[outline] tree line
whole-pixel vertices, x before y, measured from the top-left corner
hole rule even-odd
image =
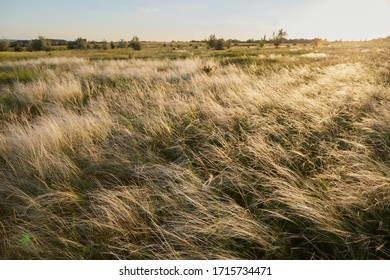
[[[272,37],[268,40],[265,34],[260,40],[258,40],[250,39],[246,41],[246,43],[255,44],[259,44],[260,47],[264,47],[266,43],[272,43],[277,49],[283,43],[287,40],[287,35],[288,35],[286,31],[282,29],[281,29],[276,32],[273,32]],[[207,45],[212,49],[219,50],[224,50],[222,49],[227,48],[229,49],[232,45],[233,43],[238,44],[236,43],[241,43],[241,41],[232,39],[226,40],[222,38],[217,38],[213,33],[206,41]]]
[[[33,40],[20,40],[11,42],[5,39],[0,40],[0,51],[6,51],[10,48],[17,52],[25,50],[28,51],[48,51],[52,50],[54,46],[65,46],[69,49],[100,49],[104,50],[120,48],[131,48],[134,50],[138,51],[142,49],[142,44],[139,37],[135,36],[129,41],[122,39],[116,42],[113,41],[109,42],[105,40],[99,42],[97,41],[88,41],[87,39],[80,37],[72,41],[49,39],[43,36],[40,36]],[[272,33],[272,35],[268,39],[265,34],[260,40],[250,39],[243,41],[235,39],[230,39],[226,40],[222,38],[217,38],[216,35],[210,35],[208,39],[203,40],[210,49],[219,50],[228,49],[235,45],[244,43],[248,44],[257,45],[262,48],[267,44],[271,44],[278,48],[284,43],[293,44],[313,44],[313,47],[317,47],[328,44],[326,40],[317,38],[309,40],[310,39],[287,39],[287,32],[282,29]]]
[[[122,39],[118,42],[111,41],[110,43],[105,40],[101,41],[102,42],[90,41],[86,41],[88,40],[80,37],[78,38],[74,41],[68,42],[67,47],[69,49],[101,49],[108,50],[106,49],[125,48],[129,48],[129,47],[137,51],[138,51],[142,49],[142,44],[139,38],[140,37],[134,36],[131,41],[127,41],[123,39]]]
[[[108,42],[104,40],[100,42],[94,41],[88,41],[87,39],[79,37],[73,41],[59,40],[54,40],[43,36],[39,36],[38,38],[29,41],[23,40],[15,41],[11,42],[5,39],[0,40],[0,51],[6,51],[10,48],[17,52],[20,52],[24,50],[29,51],[48,51],[53,50],[53,46],[67,46],[68,49],[103,49],[103,50],[119,48],[131,48],[137,51],[142,50],[142,44],[138,36],[134,36],[131,41],[126,41],[122,39],[118,42]]]

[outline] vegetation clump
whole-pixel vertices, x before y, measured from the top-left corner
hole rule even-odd
[[[52,44],[51,40],[43,36],[39,36],[38,38],[31,41],[27,47],[28,50],[31,51],[50,51],[52,48]]]
[[[287,32],[282,29],[281,29],[278,31],[273,33],[272,38],[273,43],[276,48],[280,48],[278,47],[285,41],[287,36]]]
[[[217,50],[222,50],[226,47],[228,46],[230,49],[231,43],[231,41],[230,41],[227,43],[223,38],[217,39],[215,35],[210,35],[209,40],[208,38],[207,43],[209,47],[209,48]]]
[[[135,38],[134,36],[130,42],[129,41],[129,46],[135,50],[138,51],[140,51],[142,47],[142,45],[139,38],[136,35]]]
[[[9,41],[5,39],[1,39],[0,42],[0,51],[7,51],[9,46]]]

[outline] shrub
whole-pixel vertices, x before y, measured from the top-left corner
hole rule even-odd
[[[70,41],[67,43],[67,49],[75,49],[75,45],[74,42]]]
[[[201,69],[204,73],[208,74],[212,74],[211,73],[215,72],[218,67],[218,64],[213,61],[207,61],[203,66]]]
[[[80,37],[76,39],[74,43],[74,48],[77,49],[86,49],[88,48],[88,44],[86,39]]]
[[[9,41],[5,39],[1,39],[3,40],[0,40],[0,51],[7,51],[9,46]]]
[[[232,40],[230,39],[226,41],[226,46],[229,50],[231,48],[232,44]]]
[[[210,35],[209,39],[207,41],[208,46],[213,49],[218,50],[223,50],[226,45],[227,45],[224,39],[220,38],[221,39],[217,39],[215,35]]]
[[[280,29],[277,33],[275,32],[273,33],[272,40],[275,47],[278,48],[285,40],[287,36],[287,32],[282,29]]]
[[[226,45],[225,40],[223,39],[218,39],[216,43],[215,50],[223,50],[225,45]]]
[[[13,48],[15,52],[19,52],[23,51],[23,47],[21,43],[19,42],[18,42],[14,44],[13,47]]]
[[[51,46],[51,40],[43,36],[39,36],[38,39],[31,40],[28,46],[28,50],[31,51],[49,51],[52,49]]]
[[[127,48],[128,47],[128,43],[123,39],[122,38],[119,42],[118,48]]]
[[[98,42],[94,41],[91,42],[91,43],[94,49],[102,49],[102,44]]]
[[[203,72],[204,72],[208,74],[212,72],[214,70],[213,66],[209,65],[206,65],[202,68]]]
[[[140,51],[142,47],[141,44],[141,43],[138,37],[136,35],[130,42],[130,47],[137,51]]]
[[[207,41],[208,46],[211,48],[215,48],[215,47],[217,43],[217,39],[215,35],[210,35],[209,39]]]
[[[105,40],[104,39],[101,43],[101,46],[103,50],[108,50],[109,46],[110,47],[109,43]]]
[[[261,39],[259,44],[260,48],[263,48],[265,46],[266,40],[266,35],[263,35],[265,36]]]

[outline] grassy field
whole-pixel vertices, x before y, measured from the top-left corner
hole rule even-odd
[[[222,51],[210,51],[203,45],[147,46],[140,52],[125,50],[59,50],[48,52],[16,53],[0,53],[0,259],[390,259],[390,46],[361,42],[332,44],[322,50],[300,45],[275,49],[270,47],[238,46]]]

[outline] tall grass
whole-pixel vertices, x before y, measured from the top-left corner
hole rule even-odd
[[[34,74],[29,81],[17,80],[2,84],[0,90],[0,256],[4,259],[311,259],[378,259],[390,257],[390,168],[390,90],[386,75],[389,65],[379,56],[380,68],[367,54],[348,60],[327,62],[315,60],[291,67],[280,59],[276,68],[264,68],[260,65],[243,66],[221,63],[216,60],[193,59],[172,61],[150,60],[90,61],[78,58],[52,58],[1,63],[0,68],[4,71],[30,70]]]

